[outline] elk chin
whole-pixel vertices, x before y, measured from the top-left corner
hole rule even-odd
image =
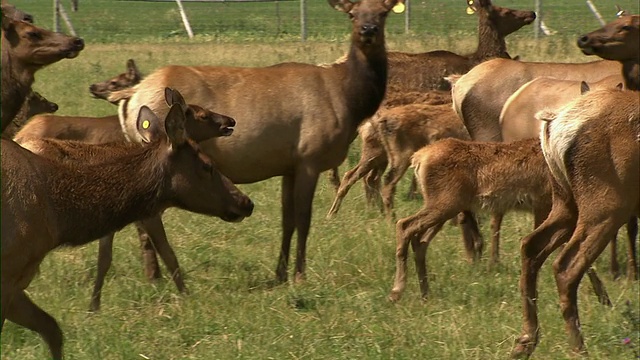
[[[68,59],[72,59],[78,56],[80,52],[80,50],[73,50],[75,51],[71,51],[67,52],[66,57]]]
[[[234,128],[230,127],[223,127],[220,129],[221,135],[222,136],[224,137],[232,135]]]

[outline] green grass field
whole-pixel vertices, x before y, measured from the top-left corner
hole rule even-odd
[[[412,261],[407,289],[401,302],[392,305],[386,298],[394,279],[395,227],[383,220],[377,210],[365,207],[362,186],[355,186],[344,201],[341,211],[331,220],[324,219],[335,193],[323,176],[317,188],[308,250],[307,281],[271,287],[280,243],[280,179],[240,186],[257,204],[253,216],[236,225],[174,209],[164,213],[165,227],[186,277],[189,294],[180,295],[167,278],[151,284],[144,278],[134,230],[130,226],[118,233],[114,251],[114,264],[103,289],[102,310],[94,315],[87,312],[96,265],[97,244],[57,250],[47,257],[28,291],[33,300],[58,320],[65,334],[65,359],[483,359],[505,359],[521,329],[521,310],[518,282],[520,269],[518,241],[532,229],[532,216],[520,213],[509,214],[504,221],[500,266],[490,267],[486,258],[476,265],[466,262],[458,228],[447,225],[430,246],[428,257],[432,296],[425,302],[421,301]],[[260,66],[286,61],[331,62],[347,51],[347,19],[318,0],[309,6],[336,29],[302,43],[291,37],[278,37],[246,31],[221,32],[189,41],[182,35],[169,37],[156,19],[174,11],[174,4],[95,0],[80,3],[80,12],[71,15],[78,31],[87,41],[86,49],[74,60],[64,60],[38,72],[35,89],[60,105],[59,114],[107,115],[116,113],[115,106],[89,97],[88,86],[123,71],[126,59],[135,58],[144,74],[165,64],[206,64]],[[609,255],[607,250],[595,264],[614,304],[610,309],[599,305],[586,280],[580,289],[579,302],[585,339],[591,359],[637,359],[640,343],[638,282],[614,281],[608,273]],[[571,35],[550,37],[537,42],[528,34],[509,38],[509,51],[528,60],[589,61],[575,48],[575,34],[599,27],[591,15],[580,10],[584,25],[569,16],[557,16],[566,20],[547,24],[557,30],[565,26]],[[539,306],[542,336],[534,359],[575,359],[569,351],[550,263],[545,265],[539,280]],[[395,50],[422,51],[436,48],[471,52],[476,40],[469,32],[451,33],[436,14],[429,23],[435,30],[427,36],[406,36],[391,32],[388,47]],[[48,349],[35,333],[7,322],[2,333],[2,359],[47,359]],[[235,22],[229,17],[218,17],[206,4],[185,3],[195,28],[218,21]],[[49,28],[50,0],[22,0],[15,3],[36,15],[36,21]],[[403,199],[409,181],[401,183],[396,201],[398,217],[412,214],[422,203]],[[577,11],[585,6],[582,1],[572,0],[559,5],[545,4],[548,11]],[[356,140],[341,172],[355,164],[359,157],[359,145]],[[513,0],[500,5],[526,8],[529,2]],[[485,242],[489,237],[487,214],[481,214]],[[622,262],[627,246],[620,240],[619,255]],[[262,4],[233,4],[228,7],[273,6]],[[619,3],[631,7],[631,0]],[[177,19],[173,30],[181,29]],[[442,7],[454,7],[442,1]]]

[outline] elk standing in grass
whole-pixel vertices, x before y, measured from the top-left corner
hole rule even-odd
[[[345,62],[326,67],[297,63],[287,63],[261,68],[167,66],[156,70],[135,87],[135,93],[130,100],[121,102],[120,108],[128,110],[121,115],[123,129],[133,141],[140,139],[133,130],[135,112],[144,104],[161,113],[166,112],[159,90],[167,86],[177,89],[192,103],[227,114],[236,119],[237,124],[233,137],[214,139],[201,143],[201,147],[219,166],[221,171],[236,183],[251,183],[282,175],[282,243],[276,273],[276,280],[283,283],[288,277],[287,271],[292,235],[297,231],[297,255],[295,269],[295,280],[303,279],[306,263],[306,248],[311,220],[312,203],[319,174],[338,165],[344,160],[360,123],[375,113],[385,94],[387,75],[387,55],[385,47],[384,27],[387,14],[398,0],[364,0],[357,2],[345,0],[330,0],[329,4],[336,9],[349,14],[352,24],[351,47]]]
[[[9,140],[2,140],[2,215],[1,310],[2,324],[6,319],[37,332],[44,338],[54,359],[62,359],[62,331],[55,320],[31,301],[24,291],[37,273],[40,264],[47,253],[63,245],[79,246],[112,232],[136,220],[147,218],[172,206],[221,218],[228,221],[239,221],[251,214],[254,204],[226,178],[219,173],[213,164],[186,135],[184,129],[184,112],[176,104],[170,110],[164,122],[165,134],[159,119],[146,107],[142,108],[137,122],[141,136],[150,143],[146,146],[123,144],[102,145],[113,150],[102,151],[104,161],[87,164],[63,164],[34,154]],[[94,146],[77,143],[69,146],[84,147],[87,159],[94,156]]]
[[[4,130],[16,116],[31,90],[31,86],[35,80],[34,76],[35,72],[45,66],[66,58],[75,58],[84,47],[84,43],[82,39],[52,32],[35,26],[27,22],[13,20],[2,14],[1,64],[2,79],[1,100],[1,123],[0,132]]]
[[[58,117],[54,119],[45,117],[37,117],[28,123],[15,139],[20,145],[42,156],[59,161],[68,162],[87,161],[82,148],[70,148],[66,146],[58,146],[54,143],[42,142],[42,139],[75,140],[88,144],[122,143],[126,142],[117,118],[113,117],[89,119],[78,117]],[[141,242],[146,277],[151,280],[159,278],[160,274],[156,256],[156,251],[164,262],[178,290],[183,293],[186,289],[176,256],[168,241],[160,213],[135,223]],[[199,142],[209,138],[230,135],[235,124],[233,119],[201,108],[196,105],[187,105],[179,92],[166,88],[165,99],[170,108],[174,104],[181,107],[185,115],[185,130],[190,139]],[[111,266],[114,232],[99,239],[98,270],[89,310],[98,311],[101,303],[101,292],[106,274]],[[94,160],[99,161],[101,157]]]
[[[633,91],[619,91],[603,90],[590,92],[569,104],[555,116],[547,115],[541,133],[543,153],[553,176],[553,200],[551,212],[542,224],[522,240],[521,253],[522,268],[520,286],[523,309],[523,333],[517,340],[512,353],[512,357],[530,357],[539,341],[539,326],[537,314],[537,277],[541,266],[554,250],[566,243],[554,261],[553,266],[561,309],[572,350],[578,353],[586,353],[582,335],[577,304],[577,288],[587,268],[596,260],[620,226],[632,216],[640,216],[640,117],[638,79],[640,28],[640,15],[621,17],[600,29],[579,38],[578,45],[585,54],[596,54],[601,57],[622,62],[626,88]]]

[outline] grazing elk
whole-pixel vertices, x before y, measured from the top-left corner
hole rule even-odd
[[[0,132],[4,130],[16,116],[31,90],[31,86],[35,80],[34,73],[41,68],[65,58],[75,58],[84,47],[84,43],[82,39],[52,32],[35,26],[27,22],[14,20],[2,14],[1,66],[2,85],[1,94],[1,124]]]
[[[425,147],[413,154],[412,161],[424,200],[424,206],[415,214],[398,221],[396,225],[397,246],[396,251],[396,273],[393,287],[389,296],[390,301],[398,301],[403,293],[406,283],[408,248],[410,243],[415,254],[415,261],[422,297],[428,297],[428,285],[426,263],[426,254],[428,246],[447,220],[464,211],[476,211],[480,209],[488,209],[500,218],[509,210],[525,210],[533,212],[535,225],[542,223],[549,211],[551,204],[551,191],[548,172],[542,153],[539,139],[530,139],[509,143],[474,142],[448,138]],[[590,275],[596,293],[603,304],[610,305],[610,301],[597,275],[592,271]],[[497,259],[499,249],[498,238],[492,237],[492,259]],[[464,242],[468,253],[474,250],[467,246],[471,243]]]
[[[130,88],[138,84],[142,79],[142,75],[138,69],[133,58],[126,61],[126,71],[112,78],[105,80],[105,81],[92,84],[89,88],[90,93],[96,98],[100,99],[109,100],[109,96],[115,92]],[[117,101],[112,103],[117,104]]]
[[[55,119],[36,117],[13,139],[24,147],[38,154],[54,160],[66,162],[87,161],[82,150],[79,154],[77,149],[67,146],[59,147],[46,142],[43,147],[41,139],[74,140],[87,144],[122,143],[126,142],[117,118],[112,117],[89,119],[77,117],[59,117]],[[146,276],[151,280],[161,277],[156,256],[156,250],[167,267],[178,290],[182,293],[186,289],[176,256],[167,239],[160,213],[134,223],[140,237]],[[231,118],[203,109],[196,105],[187,105],[179,92],[166,88],[165,99],[169,107],[177,103],[183,110],[185,115],[185,130],[190,139],[199,142],[209,138],[230,135],[232,130],[235,121]],[[114,232],[99,239],[98,270],[89,311],[99,311],[101,300],[101,292],[106,274],[111,266]],[[102,158],[96,158],[97,162]]]
[[[55,113],[58,109],[58,105],[48,100],[38,93],[32,91],[27,97],[20,110],[11,123],[2,133],[3,138],[11,139],[20,130],[29,119],[36,115],[44,113]]]
[[[478,14],[478,46],[475,52],[467,55],[461,55],[448,51],[440,50],[414,54],[398,52],[389,52],[389,86],[399,88],[403,91],[450,90],[450,84],[443,77],[455,74],[464,74],[478,64],[495,57],[510,58],[506,50],[505,37],[534,21],[536,14],[531,11],[514,10],[493,5],[490,0],[468,1],[470,7]]]
[[[200,213],[219,217],[226,221],[239,221],[251,214],[253,203],[230,182],[185,134],[183,110],[177,105],[173,105],[164,121],[165,134],[160,121],[150,109],[142,107],[137,121],[140,134],[148,144],[144,146],[125,144],[103,145],[103,161],[92,160],[90,164],[63,164],[34,154],[9,140],[1,140],[2,194],[1,308],[2,324],[6,319],[37,332],[44,338],[54,359],[62,359],[62,331],[55,320],[31,301],[24,291],[37,273],[40,264],[47,253],[63,245],[79,246],[119,229],[136,220],[147,218],[173,206]],[[67,143],[71,147],[83,147],[87,159],[98,154],[94,145]]]
[[[554,119],[548,116],[541,132],[543,154],[552,174],[553,199],[551,212],[545,221],[522,240],[521,251],[522,267],[520,281],[523,310],[523,333],[517,340],[512,353],[512,357],[530,357],[539,340],[539,325],[537,315],[537,278],[540,268],[551,253],[566,242],[553,263],[553,267],[560,300],[560,305],[571,347],[576,352],[585,352],[577,306],[577,290],[582,276],[604,249],[619,228],[632,216],[640,215],[640,197],[639,192],[640,174],[639,133],[640,125],[640,93],[632,91],[599,90],[590,92],[572,102],[560,111]]]
[[[306,263],[306,245],[310,227],[312,204],[319,173],[336,167],[344,160],[361,122],[375,113],[385,94],[387,74],[387,55],[385,47],[384,25],[387,15],[398,0],[364,0],[357,2],[346,0],[328,0],[329,4],[337,10],[348,13],[352,23],[351,46],[345,62],[325,67],[299,63],[284,63],[262,68],[217,67],[213,66],[169,66],[158,69],[134,88],[135,92],[131,99],[120,103],[122,128],[132,140],[140,140],[134,129],[134,114],[144,103],[160,113],[165,112],[158,89],[169,86],[178,90],[192,103],[230,115],[237,120],[234,136],[201,142],[202,149],[218,164],[221,171],[235,183],[251,183],[282,175],[282,244],[275,277],[280,282],[286,281],[292,235],[297,231],[297,255],[295,269],[295,280],[303,279]]]

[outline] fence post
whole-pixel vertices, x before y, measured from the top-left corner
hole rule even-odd
[[[410,30],[410,23],[411,5],[411,0],[406,0],[405,3],[405,34],[408,34]]]
[[[184,10],[181,0],[175,0],[178,5],[182,20],[185,28],[187,32],[189,38],[193,38],[194,36],[193,32],[190,25],[188,18]]]
[[[536,40],[539,39],[541,30],[542,14],[542,0],[536,0],[535,3],[535,9],[536,17],[534,21],[534,37]]]
[[[591,0],[587,0],[586,3],[590,10],[601,24],[601,26],[604,26],[606,23],[602,16],[601,15],[598,10],[592,2]]]
[[[306,41],[307,37],[307,13],[306,0],[300,0],[300,16],[301,36],[301,40],[302,42]]]
[[[53,28],[55,32],[60,32],[59,12],[59,0],[53,0]]]

